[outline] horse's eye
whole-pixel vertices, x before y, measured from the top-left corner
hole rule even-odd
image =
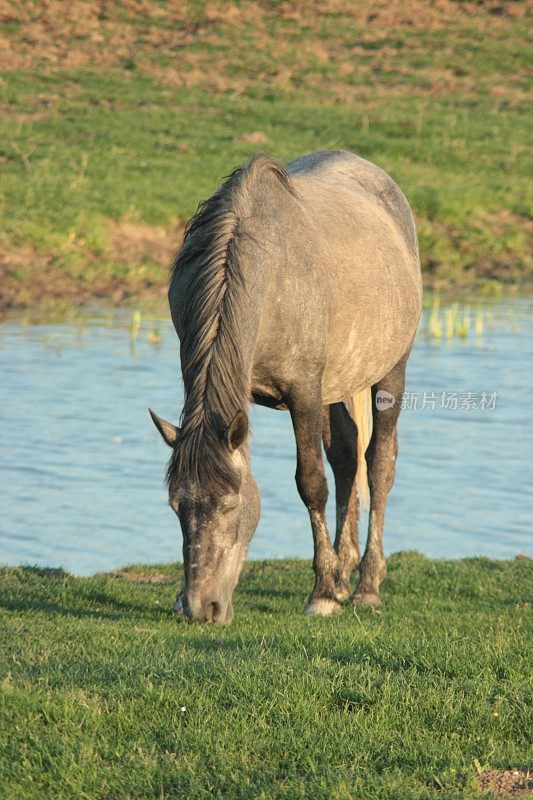
[[[239,499],[239,495],[228,495],[223,497],[221,501],[220,509],[223,513],[227,513],[231,510],[235,509],[238,504]]]

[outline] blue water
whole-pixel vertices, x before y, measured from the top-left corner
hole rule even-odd
[[[181,559],[181,538],[178,521],[168,506],[163,478],[168,452],[147,415],[148,405],[173,422],[178,419],[182,404],[177,340],[168,321],[143,320],[134,348],[129,337],[131,311],[104,312],[70,323],[27,325],[14,318],[0,325],[0,563],[59,566],[78,574],[88,574],[135,562],[152,563]],[[531,523],[533,515],[530,471],[532,447],[532,302],[523,300],[484,306],[483,338],[431,338],[419,335],[410,360],[407,391],[418,394],[417,409],[405,408],[400,419],[400,452],[396,481],[389,500],[385,538],[386,552],[413,548],[433,557],[487,556],[501,559],[532,551]],[[262,519],[250,550],[250,558],[312,556],[312,541],[307,515],[294,485],[295,447],[288,414],[255,407],[252,412],[254,471],[262,493]],[[458,392],[458,409],[441,407],[442,392],[449,403],[451,392]],[[475,407],[469,409],[461,394],[469,393]],[[158,327],[161,343],[154,343],[153,328]],[[413,394],[406,396],[407,406],[415,403]]]

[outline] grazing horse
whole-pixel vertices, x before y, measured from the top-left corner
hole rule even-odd
[[[421,310],[421,280],[418,247],[413,215],[403,193],[387,174],[368,161],[346,151],[318,151],[285,164],[261,154],[233,172],[190,221],[172,269],[168,299],[179,342],[185,395],[180,428],[150,412],[154,423],[172,451],[167,473],[170,504],[179,518],[183,534],[184,584],[175,606],[191,621],[229,622],[233,616],[232,597],[260,512],[260,495],[250,469],[248,410],[249,401],[290,412],[297,446],[296,485],[309,513],[314,543],[315,582],[305,612],[328,615],[349,597],[349,577],[357,567],[361,576],[351,601],[357,605],[380,605],[379,587],[387,571],[382,542],[386,499],[393,482],[397,452],[397,426],[406,367]],[[335,477],[337,517],[334,545],[329,538],[325,512],[328,493],[322,454],[322,443]],[[370,493],[368,542],[361,560],[358,541],[359,498]]]

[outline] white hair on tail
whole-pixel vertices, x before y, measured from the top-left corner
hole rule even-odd
[[[371,387],[361,391],[344,402],[357,427],[357,468],[356,481],[360,510],[367,510],[370,503],[370,497],[366,459],[365,455],[371,438],[373,426]]]

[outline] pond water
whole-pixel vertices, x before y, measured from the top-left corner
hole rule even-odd
[[[182,398],[178,364],[178,343],[168,320],[133,319],[131,311],[106,311],[68,322],[49,324],[25,324],[18,318],[0,324],[0,509],[0,563],[59,566],[78,574],[88,574],[129,564],[174,561],[181,559],[181,538],[178,522],[168,505],[163,480],[168,452],[146,413],[149,405],[166,418],[178,421]],[[404,406],[400,421],[400,452],[396,481],[389,500],[385,539],[386,553],[413,548],[433,557],[485,556],[503,558],[531,552],[533,504],[531,491],[532,301],[520,300],[472,306],[469,336],[447,336],[446,326],[454,315],[443,310],[438,325],[427,311],[410,361]],[[254,471],[262,493],[262,519],[250,549],[250,558],[312,556],[312,545],[308,517],[294,486],[295,448],[288,414],[255,407],[252,411]],[[457,331],[466,312],[462,306],[457,313]]]

